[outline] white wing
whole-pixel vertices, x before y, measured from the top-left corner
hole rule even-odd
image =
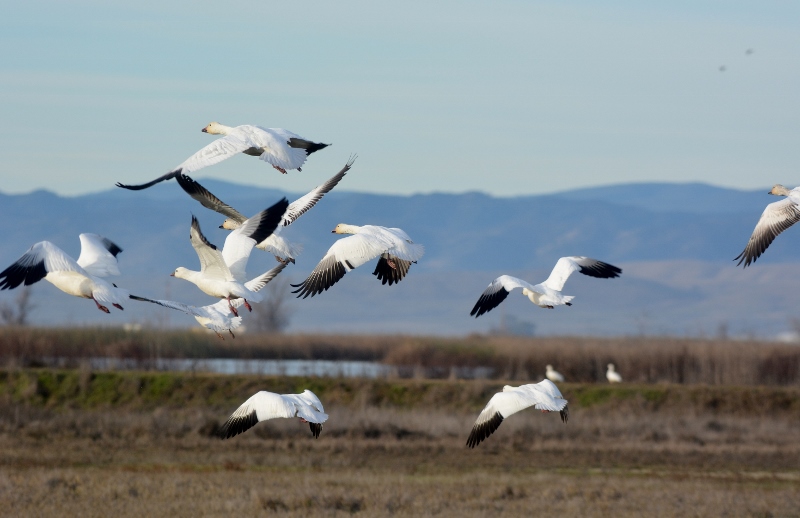
[[[800,208],[791,197],[780,201],[769,204],[763,212],[744,250],[733,260],[740,259],[737,266],[744,262],[744,267],[748,266],[759,258],[778,235],[800,220]]]
[[[184,173],[190,173],[215,164],[251,148],[261,148],[259,141],[255,139],[252,132],[244,131],[236,131],[241,127],[233,129],[229,134],[222,137],[209,144],[188,158],[174,169],[173,172],[180,170]]]
[[[244,282],[244,287],[253,292],[258,292],[280,273],[287,265],[286,263],[281,263],[281,264],[265,273],[245,283]],[[228,301],[223,299],[215,305],[225,312],[229,312]],[[237,298],[230,301],[230,305],[237,308],[244,304],[244,300],[241,298]]]
[[[283,395],[283,397],[293,401],[297,410],[297,416],[308,422],[313,436],[318,438],[322,430],[324,422],[328,420],[328,415],[324,411],[322,404],[314,393],[307,389],[301,394],[291,394]]]
[[[504,300],[513,289],[520,288],[526,288],[531,291],[540,292],[534,286],[525,281],[515,277],[507,275],[503,275],[495,279],[484,291],[474,306],[470,313],[471,316],[475,316],[476,318],[498,306]]]
[[[474,424],[466,445],[472,448],[476,446],[494,432],[506,418],[520,411],[533,406],[538,409],[550,411],[562,411],[567,407],[567,401],[563,399],[557,399],[538,387],[542,383],[537,384],[525,385],[515,388],[507,387],[501,392],[494,395],[479,415]],[[562,412],[562,420],[566,421],[566,415]],[[544,380],[551,384],[548,380]]]
[[[226,262],[216,246],[210,243],[203,235],[196,217],[192,216],[192,223],[190,231],[190,241],[197,254],[201,264],[201,272],[206,278],[227,281],[235,280]]]
[[[598,278],[616,278],[621,274],[622,270],[617,267],[601,261],[586,257],[580,256],[568,256],[559,259],[547,280],[542,283],[546,287],[556,291],[561,291],[566,281],[572,273],[578,271],[585,275]]]
[[[284,199],[243,222],[241,226],[230,233],[227,237],[221,255],[235,279],[242,282],[246,279],[245,275],[246,265],[253,247],[270,236],[280,222],[288,204],[288,200]]]
[[[327,193],[333,189],[351,168],[356,156],[352,156],[344,167],[335,175],[319,186],[300,198],[292,202],[288,207],[282,221],[283,226],[288,226],[311,208]]]
[[[230,438],[247,430],[259,422],[276,418],[290,418],[296,416],[296,408],[293,402],[278,394],[265,391],[260,391],[243,403],[228,419],[221,428],[219,433],[222,438]]]
[[[232,330],[237,328],[241,325],[242,317],[234,317],[229,314],[228,304],[227,300],[222,300],[214,304],[201,307],[190,305],[175,301],[150,299],[130,294],[129,298],[135,300],[153,303],[161,306],[180,311],[194,317],[203,326],[214,331],[219,332]]]
[[[88,273],[72,258],[51,242],[43,241],[35,244],[13,264],[0,273],[0,289],[13,289],[21,284],[30,285],[40,281],[49,273],[63,271],[75,272],[88,277]]]
[[[84,270],[97,277],[103,277],[111,275],[120,275],[118,264],[116,257],[122,250],[120,247],[108,239],[93,233],[83,233],[79,235],[81,246],[81,252],[77,262]]]
[[[321,146],[326,148],[326,145],[313,143],[290,131],[280,128],[265,128],[257,126],[249,126],[247,130],[258,134],[258,139],[264,151],[259,158],[270,164],[287,170],[300,168],[306,160],[309,153],[313,152]]]
[[[333,244],[323,258],[308,277],[300,284],[291,286],[299,288],[292,293],[298,293],[298,297],[304,297],[313,296],[326,290],[337,282],[349,271],[381,255],[387,248],[387,244],[367,234],[356,234],[340,239]]]
[[[311,431],[317,438],[322,428],[321,424],[327,420],[328,416],[321,410],[322,406],[317,397],[311,392],[307,390],[302,394],[295,394],[281,395],[265,391],[261,391],[252,396],[233,413],[220,429],[220,437],[229,438],[247,430],[259,422],[276,418],[285,418],[300,417],[311,423]],[[319,409],[314,407],[318,405]]]

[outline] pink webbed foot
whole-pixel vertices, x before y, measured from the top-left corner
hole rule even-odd
[[[242,299],[244,300],[244,304],[248,311],[252,312],[252,308],[248,301],[246,299]]]
[[[124,308],[120,305],[116,303],[113,303],[113,306],[118,309],[120,310],[124,310]]]
[[[110,311],[107,307],[100,304],[97,300],[93,298],[92,300],[94,300],[96,304],[98,309],[108,314]]]
[[[274,168],[283,174],[287,174],[287,172],[284,168],[277,166],[273,165]]]
[[[230,298],[228,298],[229,308],[229,309],[234,316],[238,317],[238,311],[232,306],[230,302]]]

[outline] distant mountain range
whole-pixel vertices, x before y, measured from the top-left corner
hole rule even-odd
[[[533,323],[540,334],[634,334],[638,333],[774,335],[789,330],[800,300],[794,274],[800,263],[800,229],[791,229],[774,242],[765,256],[745,271],[731,260],[743,249],[765,205],[778,199],[765,194],[769,190],[741,191],[702,184],[629,184],[570,191],[548,195],[500,198],[478,193],[395,196],[347,192],[346,180],[285,232],[287,237],[306,246],[303,254],[281,277],[297,283],[309,273],[337,237],[329,233],[338,222],[402,227],[427,253],[398,286],[383,286],[371,276],[371,263],[351,273],[330,290],[314,298],[292,301],[292,332],[341,332],[461,334],[502,327],[504,322]],[[75,257],[79,254],[78,233],[94,231],[117,242],[125,251],[119,257],[123,274],[116,283],[142,295],[207,305],[211,300],[188,283],[167,276],[179,265],[195,269],[199,263],[188,239],[191,214],[197,215],[209,240],[222,246],[226,232],[217,228],[223,218],[192,201],[172,180],[143,191],[113,190],[67,198],[42,190],[23,195],[0,195],[4,245],[0,251],[0,268],[6,268],[36,241],[50,240]],[[624,268],[621,279],[601,280],[573,275],[564,291],[577,296],[573,307],[542,311],[515,292],[501,307],[477,320],[469,317],[469,310],[493,277],[506,272],[539,283],[562,255],[588,255]],[[130,320],[184,326],[195,324],[190,317],[131,301],[124,313],[105,316],[89,302],[70,298],[43,282],[33,289],[38,308],[33,322],[48,325],[75,323],[116,325]],[[202,178],[201,184],[244,214],[253,214],[287,195],[291,201],[302,195]],[[260,252],[252,257],[247,271],[254,276],[277,264],[271,256]],[[15,293],[0,292],[0,302],[11,302]]]

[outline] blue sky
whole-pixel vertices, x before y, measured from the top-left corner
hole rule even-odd
[[[484,191],[496,195],[535,194],[610,183],[664,181],[698,181],[738,188],[759,188],[777,182],[798,185],[800,177],[800,3],[699,1],[659,3],[625,2],[405,2],[388,5],[376,2],[126,2],[40,2],[6,4],[0,23],[0,117],[4,123],[0,192],[17,193],[44,188],[68,195],[109,189],[115,182],[138,183],[166,172],[211,140],[199,130],[209,122],[284,127],[310,139],[335,144],[311,157],[303,171],[284,176],[252,157],[240,156],[196,173],[197,178],[217,177],[301,193],[335,173],[353,152],[360,156],[343,189],[393,193]]]

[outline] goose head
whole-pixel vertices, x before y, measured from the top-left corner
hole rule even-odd
[[[187,268],[182,267],[178,267],[174,272],[169,275],[178,278],[183,278],[183,279],[187,278],[187,275],[189,271]]]
[[[230,129],[230,128],[221,124],[217,122],[211,122],[205,127],[201,131],[205,133],[219,135],[226,135]]]
[[[227,218],[222,224],[219,228],[229,230],[234,230],[240,227],[241,227],[241,223],[232,219],[233,218]]]
[[[790,192],[790,190],[784,186],[780,184],[775,184],[772,188],[768,193],[769,194],[781,196],[788,196]]]
[[[614,364],[610,363],[607,365],[608,371],[613,372],[615,371],[615,367]]]
[[[341,234],[354,234],[358,232],[359,227],[352,225],[340,223],[332,231],[332,233]]]

